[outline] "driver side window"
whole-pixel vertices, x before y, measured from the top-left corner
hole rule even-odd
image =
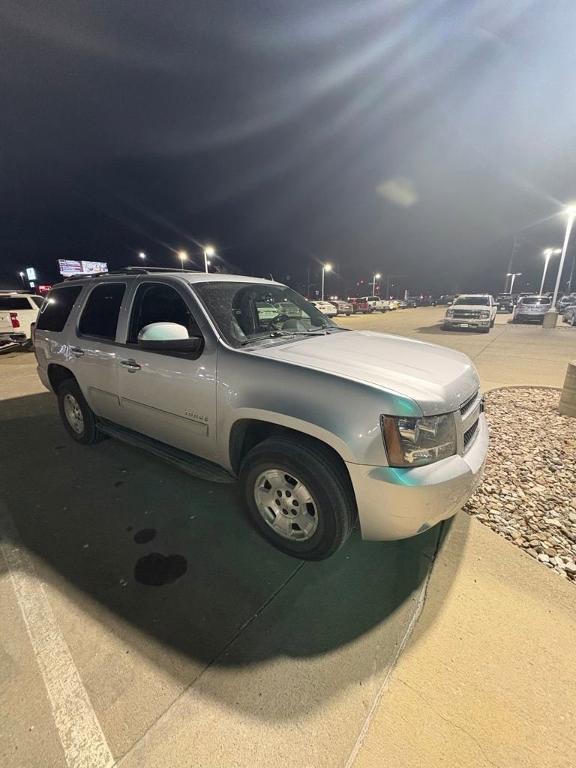
[[[133,303],[127,340],[129,344],[137,344],[140,331],[145,327],[153,323],[165,322],[178,324],[186,328],[189,336],[203,336],[190,309],[180,294],[173,287],[166,284],[146,282],[140,285],[137,290]]]

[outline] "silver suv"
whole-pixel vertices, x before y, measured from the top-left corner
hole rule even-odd
[[[460,352],[394,336],[339,327],[286,285],[243,276],[135,269],[69,280],[53,288],[39,316],[35,332],[35,350],[41,382],[56,393],[64,426],[75,441],[88,444],[110,435],[148,449],[200,477],[241,482],[248,515],[263,535],[284,552],[304,559],[323,559],[343,545],[357,521],[364,539],[399,539],[417,534],[454,514],[469,497],[480,480],[489,441],[477,374],[470,360]]]

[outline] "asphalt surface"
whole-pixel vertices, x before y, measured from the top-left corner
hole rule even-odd
[[[347,547],[325,563],[300,563],[273,550],[246,522],[235,487],[198,481],[139,451],[109,439],[91,448],[74,445],[61,427],[53,396],[43,391],[35,376],[33,355],[22,353],[0,357],[0,544],[0,597],[3,617],[0,650],[0,762],[4,768],[20,766],[101,766],[114,764],[146,766],[230,765],[335,766],[346,765],[374,704],[386,684],[422,608],[432,562],[442,550],[441,527],[415,539],[393,543],[362,543],[356,533]],[[443,310],[430,308],[344,319],[344,325],[394,332],[463,349],[474,358],[486,387],[527,382],[560,386],[567,360],[576,355],[574,329],[510,326],[501,318],[489,335],[443,332],[436,326]],[[427,623],[435,621],[428,605]]]

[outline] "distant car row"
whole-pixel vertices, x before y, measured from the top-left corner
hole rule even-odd
[[[410,306],[417,306],[408,301],[391,299],[387,300],[377,296],[367,296],[363,297],[354,297],[347,300],[314,300],[310,302],[325,315],[330,316],[340,315],[367,314],[374,312],[382,312],[391,311]]]
[[[500,294],[496,300],[489,294],[464,294],[455,298],[446,312],[443,324],[445,330],[456,328],[476,330],[487,333],[494,324],[497,313],[512,313],[512,323],[533,322],[542,323],[545,315],[552,307],[552,298],[547,295],[528,295],[522,294],[515,296],[508,294]],[[563,316],[563,320],[574,326],[576,322],[576,293],[561,298],[557,305],[558,310]]]

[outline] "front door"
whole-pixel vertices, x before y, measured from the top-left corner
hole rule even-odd
[[[203,350],[197,360],[173,353],[144,350],[138,347],[138,335],[142,328],[152,323],[169,322],[185,326],[191,336],[203,336],[197,323],[192,299],[179,287],[165,282],[149,280],[141,283],[135,293],[128,327],[127,342],[118,365],[120,397],[120,423],[141,433],[178,448],[208,459],[216,458],[216,344],[214,339],[205,337]]]

